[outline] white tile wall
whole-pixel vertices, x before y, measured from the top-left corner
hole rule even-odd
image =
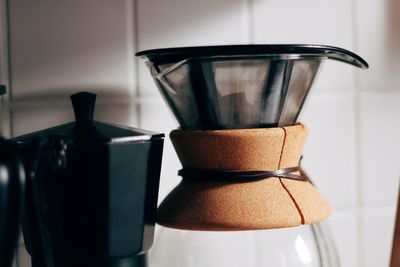
[[[7,40],[8,34],[7,27],[8,29],[7,12],[7,0],[0,0],[0,84],[4,85],[8,87],[9,85],[9,79],[8,56],[8,47]],[[8,100],[8,94],[7,94],[0,98],[0,134],[6,137],[10,136],[9,116],[8,111],[5,100]]]
[[[372,92],[370,93],[361,93],[359,99],[360,129],[361,136],[360,140],[361,144],[360,151],[361,165],[360,174],[362,177],[362,200],[364,205],[378,206],[379,205],[390,205],[396,203],[400,174],[399,154],[400,148],[400,122],[398,119],[400,112],[400,93],[392,93]]]
[[[357,264],[359,251],[358,242],[358,232],[357,215],[354,208],[346,211],[335,210],[330,218],[328,219],[327,224],[328,225],[334,241],[336,242],[337,249],[340,261],[342,267],[348,267],[359,266]]]
[[[360,266],[370,267],[383,266],[389,266],[389,262],[391,250],[391,244],[393,237],[393,226],[395,218],[395,206],[389,206],[387,207],[383,207],[368,209],[362,212],[362,216],[363,226],[362,224],[361,248],[364,252],[363,257],[359,262]]]
[[[8,53],[7,40],[7,14],[6,9],[7,5],[5,0],[0,0],[0,67],[0,84],[3,84],[8,86],[8,77],[7,58]]]
[[[11,14],[11,76],[13,100],[11,113],[13,134],[20,134],[57,124],[73,119],[69,102],[59,98],[72,91],[93,89],[100,93],[100,105],[96,113],[98,119],[146,128],[167,133],[178,125],[160,97],[143,61],[135,62],[131,58],[134,51],[163,47],[197,45],[252,43],[316,43],[340,46],[358,53],[371,64],[369,71],[362,71],[338,62],[326,62],[300,120],[309,125],[310,132],[304,153],[303,165],[322,192],[336,209],[329,222],[344,267],[387,266],[390,250],[394,211],[400,174],[400,163],[398,153],[400,149],[400,126],[398,118],[400,111],[400,77],[398,72],[400,65],[400,5],[398,0],[223,0],[219,1],[173,0],[124,0],[116,1],[94,0],[58,2],[46,0],[34,1],[16,0],[9,1]],[[176,174],[180,164],[167,136],[161,178],[160,201],[179,180]],[[29,257],[20,249],[19,267],[29,267]],[[131,97],[114,99],[114,95]],[[140,88],[136,97],[135,86]],[[55,95],[54,101],[48,95]]]
[[[104,93],[110,95],[126,95],[133,92],[133,78],[134,72],[133,54],[134,48],[133,11],[133,0],[110,1],[106,0],[87,0],[83,1],[75,0],[59,2],[48,0],[31,1],[21,0],[9,1],[10,19],[10,51],[12,59],[11,65],[12,93],[14,99],[38,97],[45,95],[57,95],[66,96],[72,91],[85,89]]]
[[[12,132],[13,136],[17,136],[31,132],[36,131],[50,127],[73,121],[75,120],[71,104],[63,102],[57,103],[41,103],[34,106],[18,105],[11,109],[12,125]],[[130,126],[138,126],[138,109],[135,103],[114,103],[106,105],[98,104],[95,109],[95,120]]]
[[[342,46],[351,46],[352,42],[352,5],[351,1],[341,0],[336,1],[322,0],[304,0],[300,1],[288,0],[254,0],[252,5],[253,11],[253,18],[254,38],[256,42],[267,42],[276,43],[283,42],[328,44]]]
[[[30,107],[26,107],[22,106],[13,108],[11,113],[12,119],[12,135],[17,136],[40,130],[46,128],[62,124],[62,123],[67,122],[73,121],[74,117],[73,112],[70,107],[64,106]]]
[[[373,90],[378,87],[380,90],[391,89],[400,90],[400,78],[399,74],[400,62],[400,33],[398,25],[400,24],[400,5],[399,1],[393,0],[357,0],[356,26],[358,51],[370,61],[371,68],[368,72],[360,73],[360,79],[359,80],[360,88]]]
[[[248,42],[248,14],[245,0],[205,0],[201,1],[193,0],[184,1],[180,0],[172,0],[168,1],[160,0],[138,0],[138,49],[141,50],[168,47],[183,46],[190,46],[211,45],[244,43]],[[158,96],[158,94],[154,89],[154,84],[143,62],[139,66],[139,89],[142,96]]]
[[[309,126],[309,135],[305,146],[302,164],[312,179],[333,206],[334,209],[344,209],[355,208],[357,203],[356,192],[357,183],[356,179],[355,136],[354,107],[353,94],[349,93],[335,94],[336,93],[322,94],[313,93],[310,97],[301,115],[300,120]]]
[[[217,1],[207,0],[203,1],[189,0],[188,1],[176,0],[162,1],[164,0],[137,0],[138,16],[138,47],[140,50],[166,47],[181,46],[191,46],[234,43],[243,43],[247,42],[247,37],[248,21],[246,7],[247,3],[243,0],[223,0]]]
[[[353,51],[352,8],[352,1],[344,0],[328,1],[330,0],[304,0],[300,1],[286,0],[254,0],[252,6],[252,16],[253,38],[255,43],[288,43],[321,44],[339,46]],[[329,62],[324,70],[321,74],[318,84],[323,87],[338,90],[346,90],[353,85],[353,74],[351,66],[347,66],[341,63]]]

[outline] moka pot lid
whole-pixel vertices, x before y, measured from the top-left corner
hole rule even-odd
[[[71,95],[72,104],[73,104],[76,121],[53,127],[17,137],[14,139],[20,145],[29,143],[31,141],[50,136],[57,136],[57,137],[70,139],[82,143],[121,143],[147,141],[163,138],[164,134],[154,132],[146,130],[130,127],[101,122],[93,120],[96,94],[85,92],[82,92]]]

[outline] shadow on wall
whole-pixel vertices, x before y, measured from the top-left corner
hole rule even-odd
[[[392,67],[392,62],[395,62],[400,59],[400,27],[399,29],[400,21],[400,1],[396,0],[388,0],[387,3],[386,17],[387,19],[386,35],[385,37],[387,41],[386,44],[386,51],[385,51],[387,58],[396,59],[388,63],[388,68]]]

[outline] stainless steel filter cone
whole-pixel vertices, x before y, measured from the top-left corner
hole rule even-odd
[[[367,68],[368,64],[360,57],[349,51],[336,47],[313,45],[238,45],[236,46],[190,47],[152,50],[140,52],[136,55],[146,57],[151,73],[163,96],[175,115],[183,130],[205,130],[224,129],[261,128],[293,125],[297,119],[307,95],[312,86],[324,60],[328,58],[345,62],[361,68]]]

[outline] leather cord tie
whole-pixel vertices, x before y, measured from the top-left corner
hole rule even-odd
[[[226,171],[218,170],[207,170],[191,168],[184,168],[178,171],[178,175],[184,178],[184,179],[200,181],[225,182],[248,182],[266,179],[275,177],[280,178],[302,181],[309,181],[309,178],[299,165],[296,167],[292,167],[284,168],[272,171],[244,171],[230,170]],[[300,175],[293,173],[295,172],[300,172]]]

